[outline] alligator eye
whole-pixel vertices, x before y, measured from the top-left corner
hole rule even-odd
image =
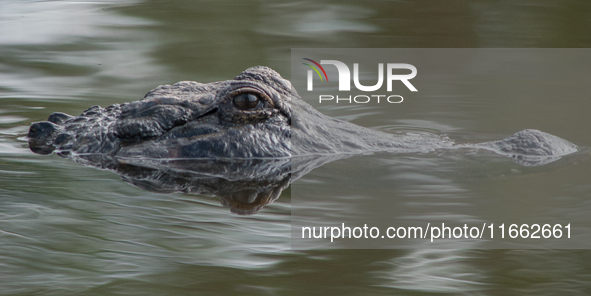
[[[260,99],[257,95],[250,93],[242,93],[233,98],[233,103],[236,108],[243,110],[251,110],[255,108],[259,105],[260,101]]]

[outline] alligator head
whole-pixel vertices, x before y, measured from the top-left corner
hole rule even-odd
[[[290,82],[283,79],[273,70],[263,67],[252,67],[232,80],[205,84],[189,81],[180,82],[173,85],[163,85],[149,92],[143,100],[104,108],[93,106],[76,118],[62,113],[53,113],[47,121],[33,124],[30,129],[29,138],[30,147],[34,152],[47,153],[54,150],[81,153],[98,153],[121,156],[139,156],[157,158],[266,157],[283,157],[291,155],[290,140],[291,111],[289,103],[297,94],[292,93]]]

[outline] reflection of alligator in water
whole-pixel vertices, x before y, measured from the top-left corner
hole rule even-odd
[[[209,159],[205,158],[183,159],[123,158],[118,159],[104,154],[67,154],[68,157],[82,164],[112,170],[121,176],[124,181],[145,190],[160,193],[168,193],[181,192],[219,197],[224,206],[230,207],[232,212],[240,214],[254,214],[262,208],[277,199],[285,188],[293,181],[298,179],[313,169],[326,163],[348,156],[343,154],[337,155],[309,156],[286,158],[227,158]]]
[[[279,194],[270,187],[283,188],[296,178],[289,178],[289,172],[303,172],[328,161],[345,155],[381,151],[406,153],[413,152],[426,152],[438,149],[480,148],[511,157],[520,164],[530,166],[545,164],[578,150],[575,145],[561,138],[535,130],[523,130],[503,140],[473,144],[456,144],[448,138],[430,134],[387,134],[323,115],[301,99],[290,83],[273,70],[265,67],[251,67],[232,80],[205,84],[194,82],[183,82],[158,87],[147,94],[144,100],[101,108],[95,105],[76,117],[61,113],[53,113],[48,120],[32,124],[28,135],[31,151],[41,154],[58,153],[81,162],[118,171],[130,182],[146,189],[167,184],[177,187],[169,191],[187,191],[218,195],[230,205],[236,200],[257,200],[244,181],[267,180],[269,199]],[[144,164],[151,159],[170,159],[147,169]],[[302,161],[298,169],[290,168],[295,156]],[[186,162],[170,160],[182,158],[203,159]],[[182,170],[173,170],[169,166],[182,164]],[[256,207],[251,207],[240,212],[256,211]],[[237,189],[238,195],[229,194],[232,188]],[[256,172],[266,178],[254,178]],[[183,175],[183,171],[190,171],[191,175]],[[131,160],[142,164],[128,164]],[[240,175],[234,171],[249,173]],[[210,174],[211,169],[219,173]],[[167,178],[175,182],[164,182]]]

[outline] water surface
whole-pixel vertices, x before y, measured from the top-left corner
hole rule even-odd
[[[367,1],[362,6],[356,1],[273,2],[247,1],[232,3],[217,1],[108,1],[102,2],[48,1],[25,2],[7,0],[0,3],[0,295],[118,295],[122,294],[289,295],[428,295],[432,294],[501,295],[589,295],[591,251],[583,250],[318,250],[296,251],[290,250],[290,188],[255,216],[234,215],[214,197],[177,193],[154,193],[129,185],[113,172],[86,167],[56,155],[42,156],[31,153],[24,138],[31,122],[45,120],[52,111],[79,114],[91,105],[105,106],[138,99],[157,85],[184,80],[208,82],[231,78],[249,66],[268,65],[289,79],[290,48],[337,47],[585,47],[590,45],[589,20],[590,4],[584,1],[523,1],[503,5],[488,1],[421,2]],[[510,209],[535,216],[528,204],[570,214],[573,224],[589,205],[589,161],[523,172],[511,162],[476,152],[472,154],[378,155],[356,157],[332,163],[306,176],[300,181],[319,182],[331,178],[330,170],[354,170],[360,166],[383,173],[384,181],[399,184],[397,196],[416,199],[416,205],[473,206],[473,200],[498,200],[516,205]],[[378,106],[321,108],[324,113],[383,131],[426,131],[445,134],[459,141],[499,139],[524,128],[535,128],[557,135],[584,147],[591,146],[588,98],[565,91],[537,93],[536,81],[522,77],[511,97],[493,87],[469,97],[446,97],[388,108]],[[307,205],[312,213],[326,214],[339,209],[341,196],[336,194]],[[377,196],[368,191],[359,198]],[[507,63],[519,63],[508,55]]]

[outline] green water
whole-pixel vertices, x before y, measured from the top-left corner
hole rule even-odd
[[[342,47],[586,47],[591,46],[591,3],[584,1],[520,1],[516,3],[489,1],[363,1],[299,1],[110,1],[100,2],[3,0],[0,4],[0,295],[443,295],[587,295],[591,293],[591,252],[584,250],[318,250],[296,251],[290,249],[291,190],[285,190],[279,199],[253,216],[232,215],[215,197],[177,193],[167,194],[147,192],[124,182],[114,173],[80,165],[56,155],[42,156],[31,153],[24,138],[31,122],[45,120],[52,111],[79,114],[88,107],[137,100],[157,85],[185,80],[208,82],[229,79],[252,65],[268,65],[289,79],[291,48]],[[526,81],[530,90],[513,97],[496,97],[494,88],[480,99],[455,97],[424,102],[394,110],[369,105],[366,109],[322,107],[324,113],[386,131],[393,129],[430,130],[464,141],[505,136],[524,128],[535,128],[560,136],[582,146],[591,146],[588,98],[571,92],[544,94],[535,92],[535,81]],[[543,200],[565,203],[547,203],[544,207],[562,209],[574,223],[585,214],[591,192],[589,184],[590,162],[544,168],[517,176],[503,176],[510,162],[486,166],[476,161],[452,162],[459,154],[432,160],[436,155],[389,157],[383,155],[334,163],[305,177],[308,182],[331,179],[322,172],[367,162],[389,173],[389,181],[399,182],[402,194],[414,194],[429,202],[447,202],[460,187],[463,196],[507,200],[524,198],[513,211],[527,213],[528,205]],[[454,184],[428,191],[411,191],[411,184],[440,184],[450,178]],[[327,213],[340,202],[331,196],[311,212]],[[405,179],[397,177],[421,162],[426,169]],[[431,175],[427,173],[430,164],[440,165]],[[469,197],[460,203],[473,205]]]

